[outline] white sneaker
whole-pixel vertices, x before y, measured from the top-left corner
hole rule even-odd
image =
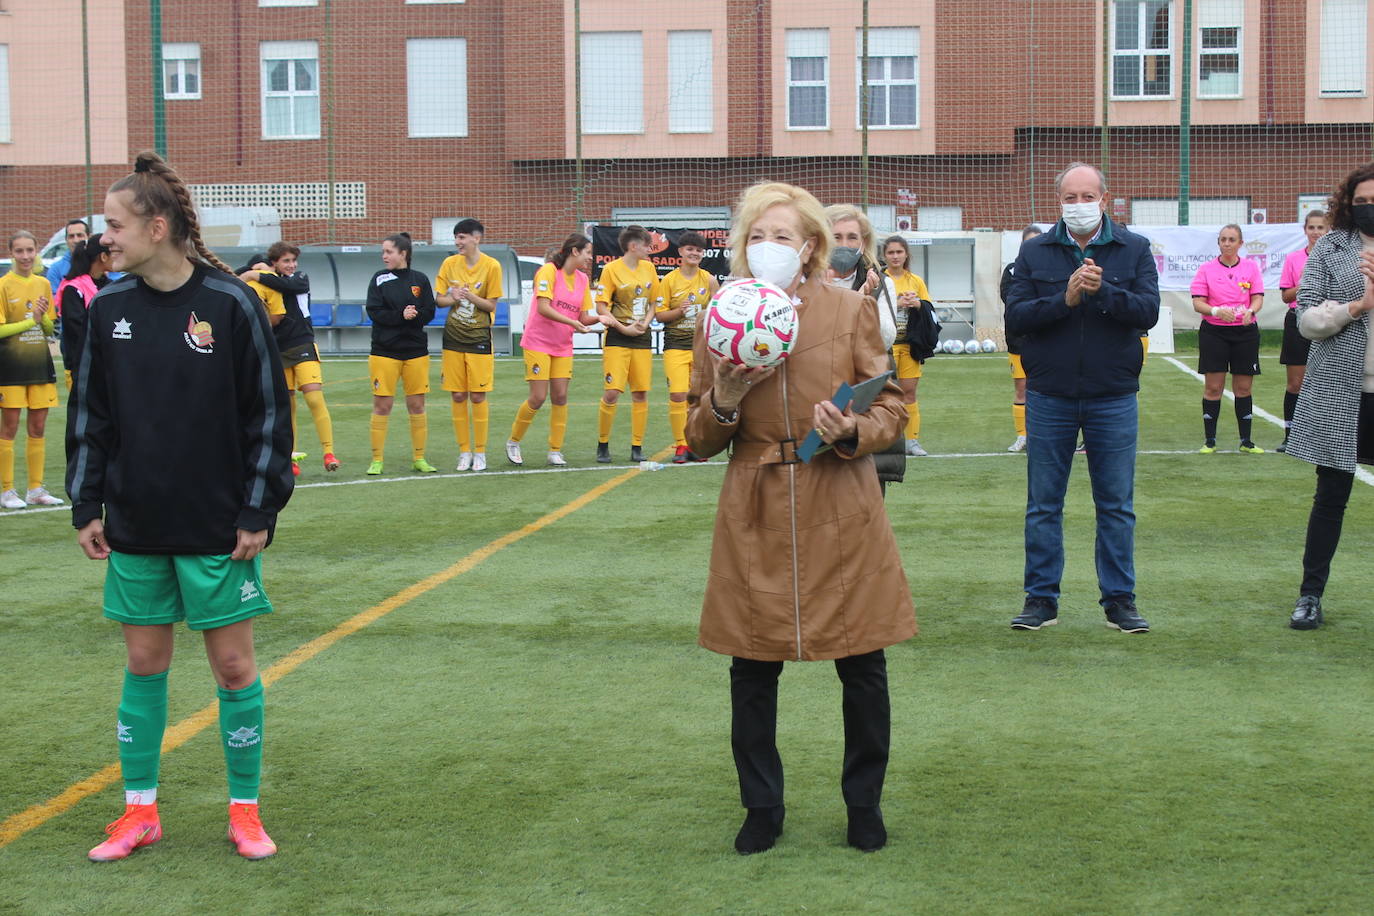
[[[474,454],[470,452],[462,452],[456,467],[456,471],[466,471],[472,468]]]
[[[18,509],[25,508],[27,504],[18,494],[16,489],[9,489],[0,494],[0,506],[11,509]]]
[[[928,455],[928,451],[924,450],[916,439],[906,439],[905,455],[909,456],[918,457],[923,457]]]
[[[1012,452],[1021,452],[1025,450],[1027,442],[1027,437],[1019,434],[1008,448],[1007,451]]]
[[[547,457],[547,464],[551,466],[560,467],[566,467],[568,464],[561,452],[562,451],[549,451]]]
[[[474,471],[482,471],[487,469],[486,453],[482,452],[473,454],[472,469]]]
[[[523,464],[523,460],[521,450],[520,443],[514,440],[508,440],[505,445],[505,452],[509,462],[518,466]]]
[[[51,506],[57,506],[65,504],[63,500],[52,495],[43,487],[38,487],[27,491],[25,501],[28,505]]]

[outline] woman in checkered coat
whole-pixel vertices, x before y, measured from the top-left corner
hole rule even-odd
[[[1316,465],[1316,490],[1306,538],[1300,595],[1289,623],[1293,629],[1316,629],[1322,622],[1321,598],[1340,535],[1344,512],[1351,492],[1357,464],[1374,464],[1374,337],[1370,331],[1370,314],[1374,309],[1374,162],[1355,169],[1336,189],[1330,202],[1331,231],[1315,244],[1303,273],[1298,298],[1298,327],[1301,334],[1313,342],[1292,425],[1288,454]]]

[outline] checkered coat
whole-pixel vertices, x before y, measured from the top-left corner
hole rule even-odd
[[[1366,313],[1329,338],[1313,341],[1290,432],[1287,454],[1312,463],[1353,473],[1356,467],[1357,428],[1370,319]],[[1358,268],[1363,243],[1357,231],[1332,230],[1315,244],[1302,276],[1298,301],[1299,328],[1304,311],[1328,301],[1349,302],[1363,298],[1366,283]]]

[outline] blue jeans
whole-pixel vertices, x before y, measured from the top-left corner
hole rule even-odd
[[[1078,434],[1082,430],[1096,513],[1095,559],[1102,604],[1117,598],[1134,599],[1133,534],[1134,530],[1133,491],[1138,422],[1136,394],[1088,399],[1063,398],[1027,391],[1028,491],[1025,527],[1025,590],[1028,596],[1058,600],[1064,563],[1063,532],[1063,507]]]

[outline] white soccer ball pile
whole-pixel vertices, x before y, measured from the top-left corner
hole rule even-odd
[[[766,367],[778,365],[790,354],[796,339],[798,328],[798,315],[790,297],[776,286],[751,278],[731,280],[722,285],[709,302],[704,317],[704,332],[708,351],[732,363],[752,367]]]
[[[943,345],[944,352],[950,354],[960,354],[964,352],[964,343],[956,339],[945,341]]]
[[[976,339],[970,339],[964,343],[964,352],[976,354],[980,352],[981,348],[980,342]]]
[[[996,348],[995,342],[989,338],[982,339],[981,346],[982,352],[987,353],[995,352]]]

